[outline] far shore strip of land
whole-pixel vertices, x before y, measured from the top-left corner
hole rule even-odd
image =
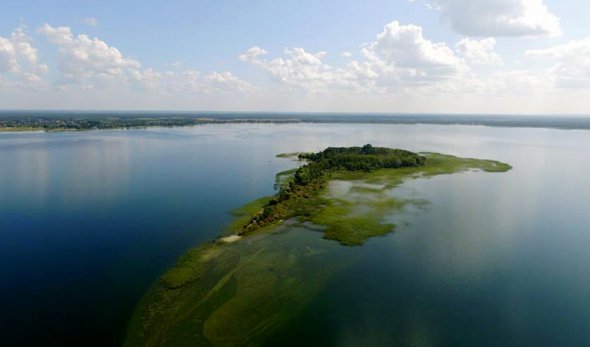
[[[12,112],[0,111],[0,132],[14,132],[41,131],[52,132],[121,129],[130,129],[154,127],[173,127],[194,126],[210,124],[291,124],[295,123],[330,124],[386,124],[409,125],[454,125],[500,127],[549,128],[567,130],[590,130],[590,116],[502,116],[480,115],[397,115],[363,114],[273,114],[230,113],[214,114],[143,113],[139,112],[127,113],[107,112],[103,113],[93,112],[50,112],[44,111],[34,112],[16,111]]]

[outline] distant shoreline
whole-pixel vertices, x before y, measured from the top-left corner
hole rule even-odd
[[[292,124],[301,123],[324,124],[388,124],[411,125],[459,125],[522,128],[543,128],[567,130],[590,130],[590,117],[558,116],[497,116],[433,115],[390,115],[360,114],[275,114],[213,113],[209,115],[200,114],[170,113],[108,112],[100,113],[96,112],[12,111],[0,111],[0,132],[44,131],[49,132],[124,129],[132,129],[154,127],[178,127],[211,124]]]

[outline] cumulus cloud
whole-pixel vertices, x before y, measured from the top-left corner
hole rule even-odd
[[[423,30],[420,26],[412,25],[403,25],[395,21],[386,25],[381,33],[363,50],[363,54],[374,70],[379,71],[381,76],[412,83],[425,83],[450,78],[468,70],[463,61],[455,55],[453,51],[444,43],[435,43],[423,37]]]
[[[37,84],[42,83],[42,75],[48,71],[48,65],[39,62],[37,49],[33,47],[32,40],[25,32],[24,26],[20,26],[12,32],[10,36],[6,38],[0,36],[0,74],[5,82],[12,78],[31,84]]]
[[[140,77],[140,64],[137,60],[123,56],[117,48],[110,46],[105,42],[96,38],[91,38],[83,34],[75,36],[69,27],[55,27],[45,24],[37,31],[47,37],[50,42],[58,46],[58,67],[64,84],[79,84],[86,88],[90,88],[110,82],[136,80]]]
[[[466,38],[459,41],[456,45],[456,49],[466,60],[470,64],[476,65],[497,64],[502,64],[502,58],[493,50],[497,41],[493,38],[488,38],[480,40],[475,40]]]
[[[145,69],[141,74],[139,78],[142,86],[151,90],[172,94],[179,93],[184,94],[199,93],[206,94],[243,93],[249,93],[256,90],[250,83],[240,79],[229,71],[219,72],[214,71],[203,75],[198,70],[187,70],[178,72],[174,71],[167,71],[161,72],[151,69]]]
[[[267,60],[261,58],[269,52],[259,47],[252,47],[245,53],[239,56],[242,61],[250,62],[263,67],[270,72],[273,76],[282,81],[287,82],[294,80],[308,80],[317,78],[321,76],[323,72],[330,70],[330,67],[322,63],[322,59],[326,54],[325,52],[311,53],[307,52],[302,48],[297,47],[284,50],[286,57]]]
[[[245,53],[238,56],[242,61],[249,62],[259,66],[270,73],[275,80],[294,86],[301,86],[316,87],[323,86],[334,78],[330,66],[322,62],[326,54],[325,52],[310,53],[299,47],[284,50],[285,57],[268,60],[262,58],[268,52],[260,47],[252,47]]]
[[[342,88],[360,90],[393,89],[407,85],[426,84],[455,77],[469,70],[463,60],[456,56],[452,50],[444,43],[435,43],[424,38],[422,28],[414,25],[403,25],[395,21],[384,27],[384,31],[377,35],[375,40],[364,45],[362,52],[363,60],[355,60],[342,67],[333,67],[325,62],[326,52],[309,53],[302,48],[286,49],[284,58],[264,59],[268,52],[260,47],[253,47],[239,56],[242,61],[249,62],[259,66],[271,74],[274,79],[287,85],[302,87],[314,91],[330,88]]]
[[[91,38],[84,34],[74,35],[69,27],[56,27],[46,24],[37,30],[42,35],[46,36],[49,41],[58,47],[58,69],[60,76],[58,83],[65,87],[71,85],[85,89],[91,89],[105,87],[120,88],[125,86],[165,92],[188,92],[219,93],[227,91],[245,91],[250,85],[246,82],[241,80],[229,72],[212,72],[203,76],[195,70],[189,70],[180,72],[172,71],[159,71],[149,68],[143,69],[139,61],[125,56],[116,48],[97,38]]]
[[[548,74],[554,77],[556,86],[566,88],[590,88],[590,38],[572,41],[565,44],[538,50],[530,50],[526,52],[527,57],[547,59],[553,63],[553,66],[549,69]]]
[[[204,76],[203,80],[204,80],[203,88],[206,93],[220,93],[228,91],[232,91],[247,92],[251,91],[253,88],[251,84],[245,81],[240,79],[230,72],[229,71],[221,72],[216,72],[214,71]]]
[[[490,37],[505,36],[509,37],[530,36],[557,36],[561,35],[560,19],[549,10],[542,0],[436,0],[435,3],[442,14],[444,20],[448,21],[455,31],[468,36]]]
[[[286,49],[281,57],[272,57],[264,48],[254,47],[240,55],[240,59],[258,66],[267,72],[275,80],[288,88],[295,87],[310,93],[321,93],[326,96],[340,95],[354,97],[405,97],[426,100],[432,97],[467,96],[484,100],[488,96],[512,99],[526,97],[534,94],[545,95],[551,92],[551,78],[535,71],[500,69],[486,69],[484,75],[480,76],[475,72],[480,65],[499,67],[504,64],[499,54],[495,52],[495,38],[475,39],[465,38],[456,43],[452,48],[445,43],[437,42],[428,39],[419,25],[403,25],[395,21],[386,25],[373,41],[363,44],[359,55],[361,58],[342,65],[330,65],[325,52],[311,53],[301,48]],[[590,56],[582,52],[578,51],[579,55]]]
[[[248,51],[244,53],[239,55],[239,59],[243,61],[247,61],[257,63],[255,62],[259,61],[259,57],[260,57],[265,55],[269,53],[264,49],[256,46],[255,47],[251,47]]]
[[[268,53],[263,49],[258,47],[254,47],[239,56],[242,61],[249,62],[259,66],[269,73],[273,79],[289,89],[297,89],[309,92],[321,92],[345,89],[360,91],[365,90],[369,87],[374,86],[374,80],[377,76],[368,62],[353,61],[340,68],[335,68],[323,61],[326,56],[326,52],[309,53],[302,48],[297,47],[284,50],[285,56],[281,58],[267,59],[262,58]]]
[[[529,59],[538,59],[538,63],[516,71],[504,66],[500,55],[495,51],[496,41],[493,37],[479,38],[464,38],[455,44],[431,40],[419,25],[405,25],[395,21],[388,24],[369,42],[363,44],[353,53],[337,52],[332,56],[323,51],[309,51],[301,47],[291,47],[279,52],[271,52],[256,46],[239,55],[239,59],[263,70],[275,84],[263,86],[265,93],[228,71],[199,71],[190,68],[188,64],[172,63],[161,69],[145,68],[137,58],[131,57],[103,40],[76,33],[69,27],[44,25],[37,31],[55,46],[57,64],[52,75],[58,88],[30,88],[31,93],[21,93],[15,82],[28,86],[34,81],[43,86],[49,86],[42,77],[49,67],[41,63],[31,38],[20,28],[0,39],[0,101],[9,106],[19,96],[22,105],[29,105],[34,95],[52,95],[46,100],[82,100],[79,105],[102,105],[96,96],[103,95],[103,101],[119,100],[122,106],[134,100],[173,107],[203,107],[224,108],[231,104],[238,109],[249,102],[263,108],[276,107],[313,108],[322,103],[329,109],[335,105],[348,105],[338,107],[386,111],[386,107],[403,107],[414,102],[415,110],[437,109],[432,100],[439,100],[439,104],[452,110],[463,110],[469,98],[487,106],[495,96],[494,105],[504,105],[503,100],[509,100],[511,106],[524,107],[522,100],[528,100],[536,108],[540,101],[550,106],[549,97],[590,93],[588,88],[574,92],[556,87],[590,88],[590,43],[590,38],[540,50],[532,50],[525,53]],[[437,0],[438,11],[448,11],[449,0]],[[499,8],[514,1],[500,0],[494,3]],[[495,16],[505,10],[492,12]],[[487,16],[488,24],[494,21]],[[529,32],[525,35],[542,35]]]

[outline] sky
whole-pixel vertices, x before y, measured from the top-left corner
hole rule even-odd
[[[75,1],[57,0],[51,1],[3,0],[0,4],[0,109],[236,111],[305,112],[461,113],[478,114],[590,114],[590,0],[316,0],[312,1],[262,0]]]

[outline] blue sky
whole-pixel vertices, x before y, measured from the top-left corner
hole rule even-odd
[[[587,24],[590,2],[577,0],[500,0],[274,1],[2,1],[0,15],[0,109],[117,109],[287,111],[424,112],[491,113],[590,113],[590,28]]]

